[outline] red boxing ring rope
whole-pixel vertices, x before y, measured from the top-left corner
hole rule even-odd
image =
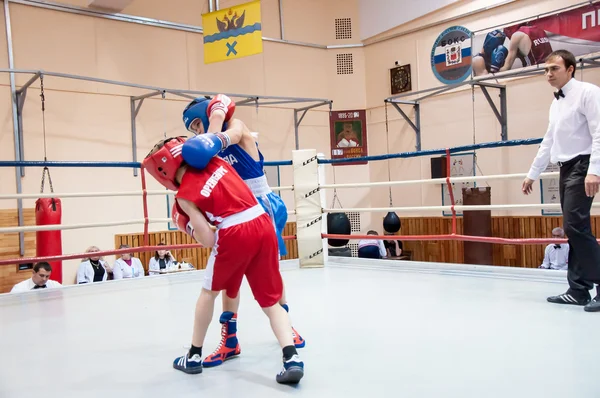
[[[149,226],[148,208],[147,201],[147,190],[145,176],[145,170],[143,166],[141,166],[140,169],[141,178],[141,182],[143,194],[142,196],[143,200],[143,204],[144,226],[144,246],[147,246],[149,243],[148,224]]]
[[[448,147],[446,150],[446,181],[448,188],[451,202],[452,222],[452,234],[456,234],[456,212],[454,207],[455,205],[455,201],[453,193],[452,185],[450,181],[451,159],[450,149]]]
[[[488,243],[507,244],[516,244],[520,245],[535,244],[569,243],[567,239],[535,238],[523,238],[519,239],[511,238],[486,237],[456,234],[436,235],[351,235],[329,234],[322,234],[322,238],[347,240],[345,239],[356,240],[364,239],[377,240],[390,240],[417,241],[421,240],[426,241],[433,241],[437,240],[444,241],[464,241]],[[600,239],[596,240],[600,243]]]
[[[118,254],[123,254],[152,251],[163,250],[177,250],[201,248],[205,247],[198,243],[192,244],[163,245],[159,246],[142,246],[113,250],[108,250],[90,253],[79,253],[75,254],[51,256],[37,257],[25,257],[0,260],[0,266],[28,263],[35,263],[43,261],[57,261],[77,259],[88,258],[92,254],[99,257]],[[297,236],[284,236],[283,240],[295,240]]]

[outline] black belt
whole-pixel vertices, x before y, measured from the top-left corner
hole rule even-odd
[[[567,161],[563,162],[557,162],[557,165],[560,167],[572,165],[580,160],[585,159],[589,159],[591,155],[587,154],[583,154],[585,155],[579,155]]]

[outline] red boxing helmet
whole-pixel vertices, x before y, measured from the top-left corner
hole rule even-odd
[[[155,146],[146,157],[142,163],[142,165],[146,170],[151,175],[163,186],[170,190],[178,191],[178,184],[176,181],[176,175],[177,171],[181,166],[183,162],[182,153],[182,147],[187,137],[172,137],[159,142]]]

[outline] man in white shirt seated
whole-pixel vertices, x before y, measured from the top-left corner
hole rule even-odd
[[[560,270],[568,270],[568,264],[569,246],[567,242],[563,244],[551,244],[547,246],[545,250],[545,254],[543,262],[538,268]],[[564,229],[557,227],[552,230],[552,237],[564,239]]]
[[[61,288],[62,286],[60,283],[49,279],[52,271],[51,265],[46,262],[40,262],[35,264],[32,271],[32,277],[17,284],[12,288],[11,293],[15,293],[24,292],[37,289],[50,288]]]
[[[383,240],[369,239],[363,239],[359,241],[358,248],[358,258],[367,258],[380,259],[385,258],[386,254],[386,250],[384,245]],[[367,232],[367,235],[379,235],[376,231],[371,230]]]

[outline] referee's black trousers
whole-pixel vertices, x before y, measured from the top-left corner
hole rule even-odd
[[[590,296],[589,290],[593,288],[593,283],[600,284],[600,248],[591,229],[590,213],[593,197],[588,197],[585,192],[585,180],[589,165],[589,155],[581,155],[561,164],[559,185],[561,205],[563,217],[563,227],[569,243],[568,268],[568,282],[570,287],[568,292],[575,297],[583,299]]]

